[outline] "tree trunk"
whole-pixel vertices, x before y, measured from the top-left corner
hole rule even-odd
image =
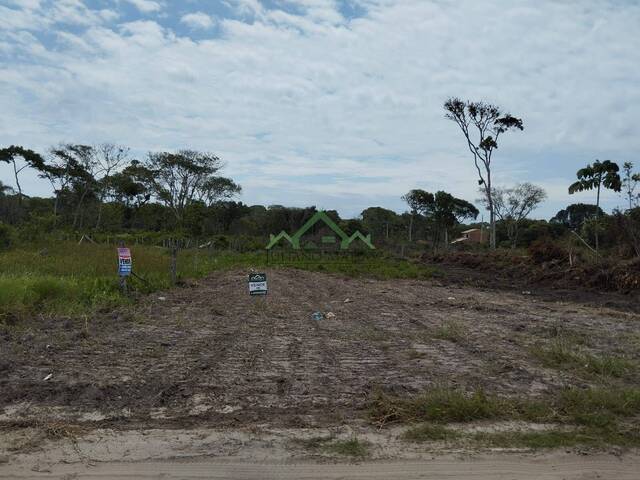
[[[88,189],[85,189],[80,199],[74,215],[73,228],[75,229],[77,225],[77,223],[86,194],[88,193]]]
[[[412,241],[412,233],[414,217],[414,216],[413,212],[410,217],[409,232],[409,243],[413,242]]]
[[[16,185],[18,190],[18,201],[19,205],[22,205],[22,191],[21,186],[19,182],[19,177],[16,163],[14,158],[13,162],[12,160],[13,166]]]
[[[98,208],[98,212],[96,226],[96,230],[99,229],[101,221],[102,211],[103,197],[102,195],[99,199]]]
[[[494,207],[491,186],[491,172],[488,165],[486,169],[487,173],[487,180],[486,184],[488,207],[489,205],[490,219],[490,248],[494,250],[496,249],[496,227]]]
[[[596,214],[595,237],[596,257],[598,256],[599,248],[599,212],[600,190],[601,182],[599,179],[597,190],[597,205]]]

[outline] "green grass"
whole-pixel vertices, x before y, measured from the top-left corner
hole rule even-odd
[[[67,277],[57,277],[50,275],[37,275],[32,274],[18,276],[0,275],[0,324],[4,319],[9,321],[36,312],[56,312],[64,314],[78,314],[93,308],[113,307],[120,304],[125,300],[119,292],[116,285],[103,277],[91,278]]]
[[[367,277],[382,280],[403,278],[401,279],[427,279],[433,277],[438,271],[432,267],[422,265],[404,260],[398,260],[379,256],[349,262],[321,265],[300,263],[291,265],[295,268],[318,272],[333,273],[340,274],[352,277]]]
[[[486,394],[480,390],[473,393],[466,393],[459,390],[443,388],[435,388],[415,397],[401,398],[387,395],[379,392],[374,395],[370,404],[370,415],[373,421],[380,424],[399,422],[411,423],[420,422],[448,423],[453,422],[469,422],[479,420],[522,420],[540,423],[552,422],[599,427],[614,426],[619,418],[629,418],[640,414],[640,388],[566,388],[554,395],[537,399],[506,397],[501,397]]]
[[[438,423],[457,422],[468,422],[476,420],[500,418],[505,408],[505,401],[497,397],[489,396],[480,390],[471,394],[467,394],[462,391],[444,388],[435,388],[419,396],[406,399],[391,397],[378,392],[374,397],[370,407],[370,414],[377,423],[383,424],[391,422],[434,422]]]
[[[408,429],[402,437],[406,440],[416,442],[438,441],[468,438],[487,445],[500,446],[541,448],[580,445],[602,445],[640,446],[640,432],[637,427],[631,428],[640,414],[640,388],[568,388],[546,397],[535,399],[524,397],[501,397],[488,395],[482,392],[466,393],[456,390],[438,388],[410,398],[393,397],[378,393],[372,399],[370,413],[372,421],[379,425],[390,423],[423,423]],[[474,434],[466,434],[446,428],[446,424],[470,422],[478,420],[499,420],[551,424],[564,427],[549,430],[516,432],[486,432]]]
[[[35,247],[26,247],[0,252],[0,323],[15,321],[23,316],[37,314],[79,314],[130,302],[131,298],[121,294],[118,282],[116,262],[116,248],[112,245],[66,242],[53,243],[45,250]],[[300,262],[287,265],[296,268],[357,277],[362,276],[381,279],[394,278],[429,278],[435,270],[417,264],[376,255],[334,264],[317,265]],[[204,277],[214,271],[235,268],[278,268],[278,265],[268,265],[266,252],[238,253],[227,251],[217,251],[212,254],[205,250],[190,249],[179,251],[177,266],[179,279]],[[131,291],[139,293],[148,293],[170,287],[169,267],[171,259],[167,249],[153,246],[132,245],[133,269],[144,281],[132,277],[128,280]]]
[[[355,437],[348,440],[337,440],[324,445],[322,449],[326,452],[343,456],[363,458],[367,456],[369,446],[368,442],[362,441]]]
[[[450,341],[454,343],[463,343],[467,340],[468,333],[463,323],[455,320],[445,320],[433,333],[434,338]]]
[[[570,370],[590,376],[620,378],[624,377],[634,369],[635,365],[632,361],[621,357],[610,355],[596,355],[584,351],[570,338],[561,336],[550,341],[548,345],[539,345],[533,348],[532,354],[541,361],[544,366],[552,368]]]
[[[620,419],[640,415],[640,388],[598,388],[584,389],[572,388],[561,391],[553,405],[559,419],[568,423],[602,428],[615,426]]]
[[[612,445],[626,447],[635,447],[640,446],[640,435],[638,431],[630,430],[624,431],[589,428],[581,428],[574,430],[561,430],[555,429],[539,431],[491,432],[476,433],[469,437],[482,445],[501,448],[526,448],[533,449],[566,448],[581,446],[596,447],[604,447]]]

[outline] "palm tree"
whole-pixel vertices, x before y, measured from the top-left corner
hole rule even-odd
[[[622,186],[621,179],[619,175],[619,166],[614,162],[607,160],[602,162],[596,160],[593,165],[589,164],[584,168],[578,170],[577,175],[578,180],[569,186],[568,193],[572,194],[576,192],[597,189],[596,206],[596,224],[595,235],[596,253],[598,252],[599,244],[599,211],[600,193],[602,187],[610,189],[616,192],[620,192]]]

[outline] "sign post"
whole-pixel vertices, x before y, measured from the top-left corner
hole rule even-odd
[[[118,255],[118,272],[120,279],[120,286],[124,294],[128,293],[127,292],[127,277],[131,275],[132,271],[132,260],[130,250],[129,248],[121,247],[117,249]]]
[[[265,273],[254,273],[249,275],[249,293],[251,296],[258,295],[267,295],[267,277]]]

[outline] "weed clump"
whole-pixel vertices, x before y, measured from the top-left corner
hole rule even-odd
[[[537,346],[533,348],[533,353],[546,367],[573,370],[587,374],[602,377],[608,377],[621,378],[628,374],[634,367],[633,362],[624,358],[610,355],[604,355],[600,356],[580,350],[569,338],[559,337],[550,342],[548,346]]]
[[[405,440],[420,443],[434,441],[445,441],[459,438],[461,433],[439,424],[426,423],[421,425],[411,428],[405,432],[401,437]]]
[[[450,341],[454,343],[463,343],[466,341],[468,334],[464,324],[459,321],[453,320],[446,320],[434,331],[434,338]]]
[[[370,412],[372,419],[381,425],[391,422],[417,422],[421,421],[441,423],[454,422],[468,422],[476,420],[500,418],[504,413],[507,406],[504,400],[486,394],[480,390],[470,394],[457,390],[442,388],[436,388],[416,397],[405,399],[389,396],[379,392],[374,397],[371,403]]]
[[[323,447],[323,450],[327,452],[337,454],[342,456],[357,457],[366,457],[368,454],[368,443],[360,440],[353,436],[350,440],[338,440],[328,444]]]

